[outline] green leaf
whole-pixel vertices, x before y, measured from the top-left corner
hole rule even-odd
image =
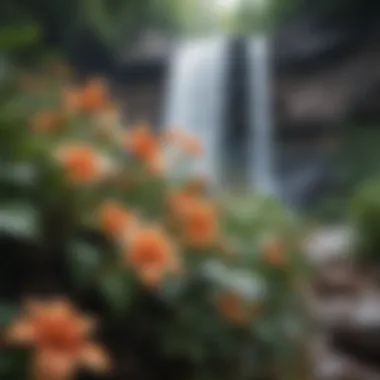
[[[34,208],[27,204],[6,204],[0,205],[0,232],[17,237],[29,239],[35,239],[38,235],[39,230],[38,227],[38,222],[37,213]]]
[[[108,272],[101,277],[99,284],[100,290],[102,295],[105,302],[109,307],[111,311],[115,316],[119,316],[124,315],[130,305],[132,300],[131,293],[131,287],[127,280],[124,272]]]
[[[162,340],[163,349],[166,355],[170,356],[174,356],[183,355],[194,362],[201,361],[205,354],[205,350],[203,342],[197,335],[191,334],[191,330],[175,329],[172,325],[169,330],[164,336]]]
[[[78,287],[85,289],[92,284],[100,268],[102,260],[102,252],[97,248],[85,242],[75,242],[70,245],[70,252],[69,254],[71,270],[75,281]]]
[[[5,26],[0,29],[0,50],[11,50],[37,43],[41,36],[41,30],[38,25],[33,23],[29,23],[29,24],[9,26]]]
[[[10,184],[23,187],[28,186],[28,187],[34,184],[36,179],[37,173],[37,169],[31,164],[26,162],[24,163],[14,163],[7,165],[0,166],[0,183],[10,183]]]
[[[0,327],[4,327],[10,324],[18,314],[19,312],[18,307],[14,306],[15,305],[4,304],[0,304]]]
[[[173,276],[174,277],[169,277],[164,281],[162,285],[159,289],[158,295],[163,301],[174,304],[178,302],[187,290],[189,285],[188,281],[187,281],[182,278],[177,277]]]
[[[12,349],[0,353],[0,379],[7,379],[18,380],[25,379],[29,377],[28,371],[29,367],[28,363],[30,363],[30,350],[22,350]]]
[[[7,376],[8,379],[14,373],[14,369],[15,365],[14,360],[10,354],[8,353],[2,353],[0,356],[0,377]]]

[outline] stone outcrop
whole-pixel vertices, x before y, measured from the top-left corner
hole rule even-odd
[[[380,291],[378,284],[368,272],[362,272],[356,269],[351,256],[354,240],[354,236],[351,229],[339,227],[328,227],[320,230],[312,234],[306,242],[305,249],[314,269],[314,275],[308,299],[310,313],[319,332],[313,345],[314,359],[314,374],[316,379],[327,380],[353,379],[351,380],[380,379]]]
[[[379,26],[380,8],[378,3],[368,0],[360,2],[347,2],[334,12],[322,12],[317,2],[311,1],[277,31],[274,38],[274,53],[278,76],[277,85],[278,120],[283,127],[312,127],[337,125],[357,120],[380,121],[380,30]]]

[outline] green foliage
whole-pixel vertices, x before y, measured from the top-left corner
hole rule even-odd
[[[38,219],[35,211],[30,205],[24,204],[11,204],[7,202],[6,204],[0,205],[0,230],[1,234],[9,234],[15,236],[19,238],[21,237],[24,239],[35,239],[38,235],[37,227],[38,225]]]
[[[0,197],[4,200],[4,211],[0,206],[0,226],[12,230],[14,238],[26,245],[28,235],[38,235],[38,242],[27,255],[31,262],[28,272],[28,281],[23,278],[16,294],[7,295],[8,301],[13,304],[29,289],[29,275],[33,283],[49,277],[54,289],[62,289],[67,295],[99,316],[110,336],[105,335],[110,354],[117,352],[123,362],[124,353],[120,351],[120,339],[125,347],[125,356],[132,352],[146,361],[146,351],[142,354],[129,343],[132,336],[149,343],[150,354],[169,367],[178,360],[190,367],[192,375],[181,373],[169,378],[180,377],[235,380],[269,375],[274,366],[284,377],[295,378],[301,376],[291,364],[300,361],[303,353],[300,344],[305,337],[307,323],[299,290],[304,279],[305,267],[298,245],[299,221],[276,200],[256,195],[237,198],[227,197],[217,205],[220,235],[215,245],[198,248],[189,246],[178,231],[179,221],[173,225],[167,211],[168,194],[185,186],[187,174],[181,172],[181,178],[173,178],[169,173],[153,174],[121,144],[125,135],[120,121],[111,119],[103,109],[69,113],[61,104],[60,83],[53,83],[42,81],[44,91],[18,94],[11,85],[0,110],[1,163],[12,172],[1,177]],[[138,269],[131,263],[129,242],[134,240],[132,235],[124,232],[113,238],[99,219],[100,206],[109,200],[116,201],[139,217],[139,227],[154,223],[163,228],[166,237],[174,242],[182,270],[168,273],[152,286],[146,283]],[[95,183],[77,183],[69,178],[70,168],[58,159],[61,146],[84,143],[111,165],[105,176]],[[55,128],[37,131],[31,127],[34,112],[57,110],[64,121]],[[267,256],[266,245],[268,238],[279,241],[277,260]],[[10,248],[5,250],[3,257],[10,257],[17,263],[26,259],[24,253]],[[206,204],[214,204],[214,200],[206,194],[198,194]],[[15,206],[11,215],[5,205],[11,198]]]
[[[363,125],[354,127],[347,126],[342,133],[337,138],[339,144],[335,157],[334,155],[335,174],[334,183],[328,194],[316,204],[310,212],[317,219],[335,223],[343,223],[347,217],[347,208],[353,197],[357,198],[358,184],[366,183],[374,178],[378,178],[380,174],[378,163],[380,159],[380,155],[378,147],[380,143],[380,135],[379,128],[375,125]]]
[[[24,48],[39,41],[41,34],[40,28],[34,24],[23,24],[25,25],[11,26],[7,26],[0,29],[0,48],[2,52],[6,51],[11,52],[18,49]]]
[[[350,203],[350,216],[358,232],[359,242],[358,240],[357,254],[358,260],[365,263],[372,263],[376,264],[380,263],[380,180],[369,180],[361,184]]]
[[[0,326],[3,328],[10,324],[14,318],[18,315],[19,311],[18,307],[14,305],[4,304],[0,304]]]
[[[375,125],[364,125],[356,128],[349,128],[342,138],[340,159],[341,169],[341,182],[343,182],[341,186],[345,188],[347,194],[349,194],[357,184],[380,174],[377,162],[379,161],[380,157],[378,146],[380,142],[380,133],[378,127]]]
[[[101,268],[103,252],[100,249],[84,242],[78,241],[69,244],[69,256],[71,268],[71,272],[76,283],[79,288],[86,289],[90,283],[92,284],[97,275]]]
[[[110,311],[112,315],[119,317],[123,317],[128,311],[128,307],[131,306],[132,301],[132,297],[131,280],[126,276],[125,271],[117,270],[113,270],[102,274],[99,278],[97,282],[105,304]]]

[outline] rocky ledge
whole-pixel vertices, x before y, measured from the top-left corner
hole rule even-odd
[[[314,267],[314,275],[309,296],[309,309],[320,334],[313,345],[314,359],[314,374],[316,379],[347,380],[370,380],[380,379],[380,291],[376,278],[366,271],[360,271],[354,266],[350,255],[354,239],[353,231],[348,228],[337,228],[332,227],[315,232],[308,240],[306,246],[309,258]]]

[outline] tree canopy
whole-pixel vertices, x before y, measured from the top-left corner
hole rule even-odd
[[[65,53],[68,47],[84,34],[92,36],[113,51],[126,46],[129,37],[133,38],[137,31],[148,29],[170,35],[189,34],[200,34],[212,31],[218,31],[247,34],[258,28],[268,27],[296,9],[301,9],[305,6],[312,7],[317,12],[343,18],[357,13],[357,8],[370,8],[370,0],[321,1],[309,0],[267,0],[265,12],[257,7],[258,0],[240,0],[239,5],[233,10],[220,12],[213,8],[217,0],[142,0],[1,0],[0,5],[0,51],[14,54],[26,51],[39,54],[53,49]]]

